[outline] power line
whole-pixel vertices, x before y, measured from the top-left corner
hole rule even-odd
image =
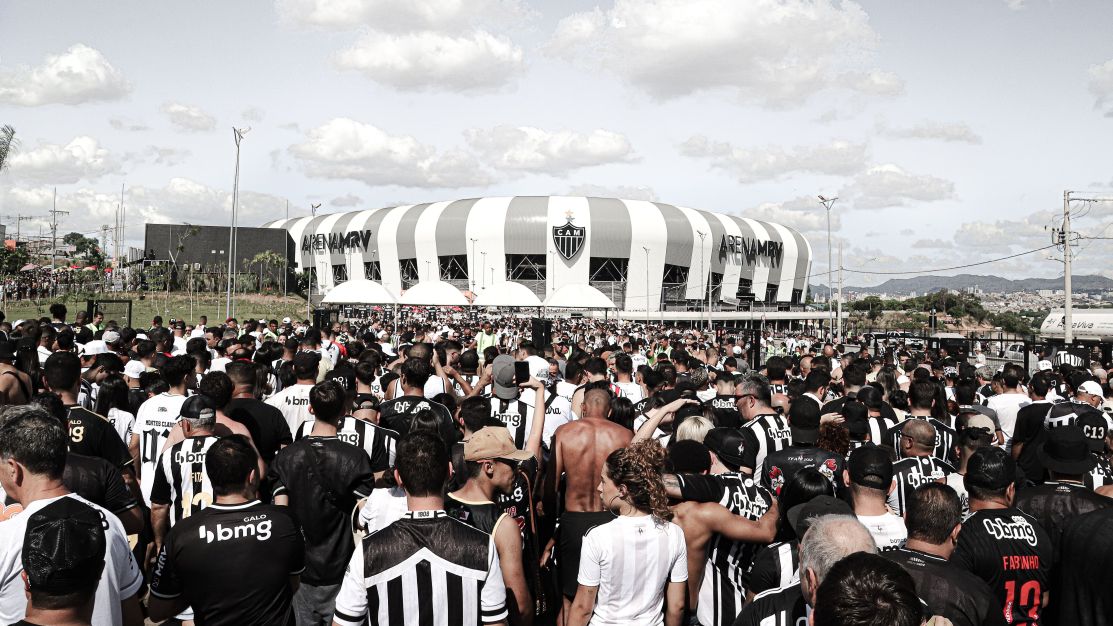
[[[929,269],[921,269],[909,271],[892,272],[872,270],[861,270],[848,268],[844,268],[845,271],[862,274],[895,275],[920,274],[948,271],[973,267],[994,263],[1019,257],[1057,247],[1057,243],[1042,247],[1025,251],[1011,255],[974,263],[941,268]]]

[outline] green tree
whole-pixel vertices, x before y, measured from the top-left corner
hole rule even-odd
[[[15,137],[15,129],[9,125],[0,126],[0,172],[8,165],[9,156],[18,149],[19,142]]]
[[[272,270],[276,270],[282,267],[284,263],[284,257],[275,251],[265,251],[259,253],[249,261],[249,266],[253,266],[257,268],[260,274],[259,289],[262,290],[267,284],[276,284],[277,282],[272,277],[264,278],[265,275],[272,274]]]
[[[8,249],[5,247],[0,247],[0,274],[7,275],[15,274],[30,261],[30,256],[26,248],[22,247],[17,247],[13,249]]]
[[[87,237],[79,233],[71,232],[63,237],[63,243],[75,247],[75,259],[82,259],[89,265],[100,267],[104,266],[104,257],[98,242],[95,238]]]

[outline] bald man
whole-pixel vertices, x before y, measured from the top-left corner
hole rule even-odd
[[[902,514],[907,500],[917,487],[928,482],[945,482],[947,475],[954,473],[955,468],[948,463],[933,456],[937,441],[936,429],[931,423],[924,420],[910,419],[905,422],[900,434],[898,454],[901,458],[893,464],[894,476],[894,488],[889,492],[888,505],[898,516]]]
[[[547,473],[545,511],[556,511],[557,485],[562,472],[565,479],[559,534],[559,550],[560,574],[566,615],[578,586],[577,578],[582,538],[591,527],[613,520],[613,515],[605,510],[597,489],[606,458],[614,451],[627,445],[634,435],[631,431],[608,420],[611,401],[611,394],[605,389],[590,389],[584,395],[581,418],[558,427],[553,436],[553,454],[554,471]]]

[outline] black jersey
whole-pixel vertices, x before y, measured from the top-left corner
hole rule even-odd
[[[373,472],[366,452],[334,437],[311,436],[297,441],[280,451],[267,471],[275,496],[288,495],[291,513],[302,528],[306,544],[306,570],[302,580],[311,585],[337,585],[342,580],[345,566],[354,547],[350,519],[356,502],[370,494],[373,487]]]
[[[956,432],[954,428],[934,418],[927,418],[910,415],[907,420],[901,422],[890,429],[885,441],[895,450],[900,450],[900,439],[904,425],[913,419],[925,419],[936,429],[935,446],[931,456],[950,462],[954,460],[952,450],[956,436]]]
[[[1113,623],[1113,558],[1113,533],[1109,532],[1113,525],[1113,508],[1104,508],[1068,522],[1061,539],[1060,548],[1064,565],[1055,582],[1048,611],[1057,615],[1057,624],[1065,626],[1107,626]]]
[[[779,495],[782,487],[801,469],[814,467],[830,481],[837,493],[842,487],[842,473],[845,461],[841,456],[819,448],[808,446],[793,446],[773,453],[766,457],[760,475],[761,484],[775,495]]]
[[[167,448],[159,457],[155,472],[151,495],[152,504],[170,505],[170,524],[174,525],[198,511],[212,504],[215,499],[212,486],[206,470],[205,461],[207,452],[220,438],[209,434],[185,439]]]
[[[778,414],[767,414],[756,417],[741,427],[740,431],[743,437],[744,445],[741,457],[741,466],[752,469],[756,475],[765,459],[770,453],[784,449],[791,443],[791,434],[787,418]]]
[[[437,416],[439,433],[444,441],[450,445],[460,440],[461,436],[453,421],[452,415],[446,407],[438,403],[420,396],[411,396],[407,395],[383,402],[380,406],[380,425],[396,432],[401,437],[408,433],[412,419],[420,412],[424,410],[431,410]]]
[[[1113,464],[1111,464],[1109,458],[1103,455],[1099,455],[1095,454],[1097,461],[1094,468],[1084,476],[1084,483],[1087,488],[1092,489],[1108,485],[1113,484]]]
[[[700,622],[709,626],[729,625],[745,603],[747,589],[743,582],[760,544],[733,541],[716,534],[711,539],[707,547],[707,562],[700,588],[697,616]],[[716,502],[737,515],[756,521],[768,510],[773,501],[771,494],[750,477],[737,473],[718,475],[677,475],[683,499],[701,502]]]
[[[909,573],[915,582],[918,596],[927,604],[933,614],[948,618],[954,626],[1004,626],[1006,623],[992,592],[984,581],[965,570],[948,563],[946,559],[906,548],[899,548],[895,550],[880,553],[883,557],[898,564]]]
[[[1052,405],[1049,401],[1036,401],[1031,404],[1021,407],[1018,411],[1011,443],[1014,448],[1019,444],[1023,446],[1016,460],[1026,479],[1036,483],[1042,483],[1046,478],[1046,471],[1037,453],[1047,436],[1047,430],[1045,426],[1045,419]]]
[[[67,454],[66,463],[63,476],[63,483],[67,489],[87,500],[104,508],[117,515],[137,506],[138,502],[127,487],[118,469],[112,464],[101,458],[71,453]]]
[[[777,383],[770,382],[769,385],[771,395],[788,395],[788,386],[787,382]]]
[[[79,406],[70,406],[67,415],[70,442],[69,450],[74,453],[102,458],[121,469],[131,464],[132,460],[129,450],[109,421],[98,414]]]
[[[281,448],[293,442],[289,425],[280,409],[255,398],[237,398],[230,401],[223,411],[231,419],[244,425],[251,437],[264,462],[269,464]]]
[[[798,626],[802,624],[808,624],[808,610],[806,602],[803,597],[799,584],[792,584],[782,589],[771,590],[754,597],[753,601],[743,609],[733,623],[733,626]]]
[[[462,500],[450,493],[444,498],[445,511],[448,515],[488,534],[493,535],[500,522],[506,517],[501,505],[492,501],[470,501]]]
[[[716,426],[720,427],[739,428],[742,423],[742,419],[736,405],[736,395],[717,395],[705,402],[704,406],[710,409],[715,419]]]
[[[1035,519],[1016,508],[975,511],[963,524],[951,562],[981,578],[989,585],[1008,624],[1040,624],[1042,594],[1050,590],[1050,576],[1053,554],[1051,539]]]
[[[889,507],[895,511],[897,515],[902,515],[908,498],[919,486],[931,482],[944,482],[947,476],[956,470],[950,464],[937,458],[930,457],[908,457],[900,459],[893,464],[894,478],[894,487],[888,496],[887,503]]]
[[[398,434],[391,430],[352,416],[345,416],[338,421],[337,428],[337,437],[341,440],[365,451],[370,458],[373,471],[381,472],[394,467],[396,445],[398,438]],[[304,422],[298,427],[295,439],[300,440],[310,435],[315,421],[309,420]]]
[[[1051,538],[1053,546],[1057,546],[1065,525],[1076,517],[1103,508],[1113,506],[1113,499],[1102,496],[1083,485],[1050,481],[1018,491],[1014,502],[1014,506],[1035,518]]]
[[[295,625],[289,577],[303,572],[306,553],[301,534],[287,507],[263,504],[256,501],[239,505],[213,505],[183,520],[170,531],[159,555],[151,581],[151,594],[168,599],[184,596],[188,600],[198,624],[225,625],[291,626]]]
[[[755,553],[750,567],[743,581],[747,591],[757,594],[771,590],[785,587],[791,584],[799,566],[799,560],[798,541],[794,540],[777,542],[766,546],[761,546]]]

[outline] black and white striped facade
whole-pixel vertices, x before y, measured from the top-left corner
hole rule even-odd
[[[706,306],[708,278],[710,272],[712,309],[724,312],[758,306],[783,308],[804,303],[812,256],[810,244],[799,232],[779,224],[655,202],[586,197],[546,196],[490,197],[385,208],[279,220],[263,226],[287,229],[294,243],[296,270],[312,269],[316,275],[314,289],[324,293],[347,278],[365,277],[380,282],[395,295],[421,281],[442,280],[477,293],[492,281],[511,280],[529,286],[542,299],[566,284],[587,283],[601,290],[625,311],[698,310]]]

